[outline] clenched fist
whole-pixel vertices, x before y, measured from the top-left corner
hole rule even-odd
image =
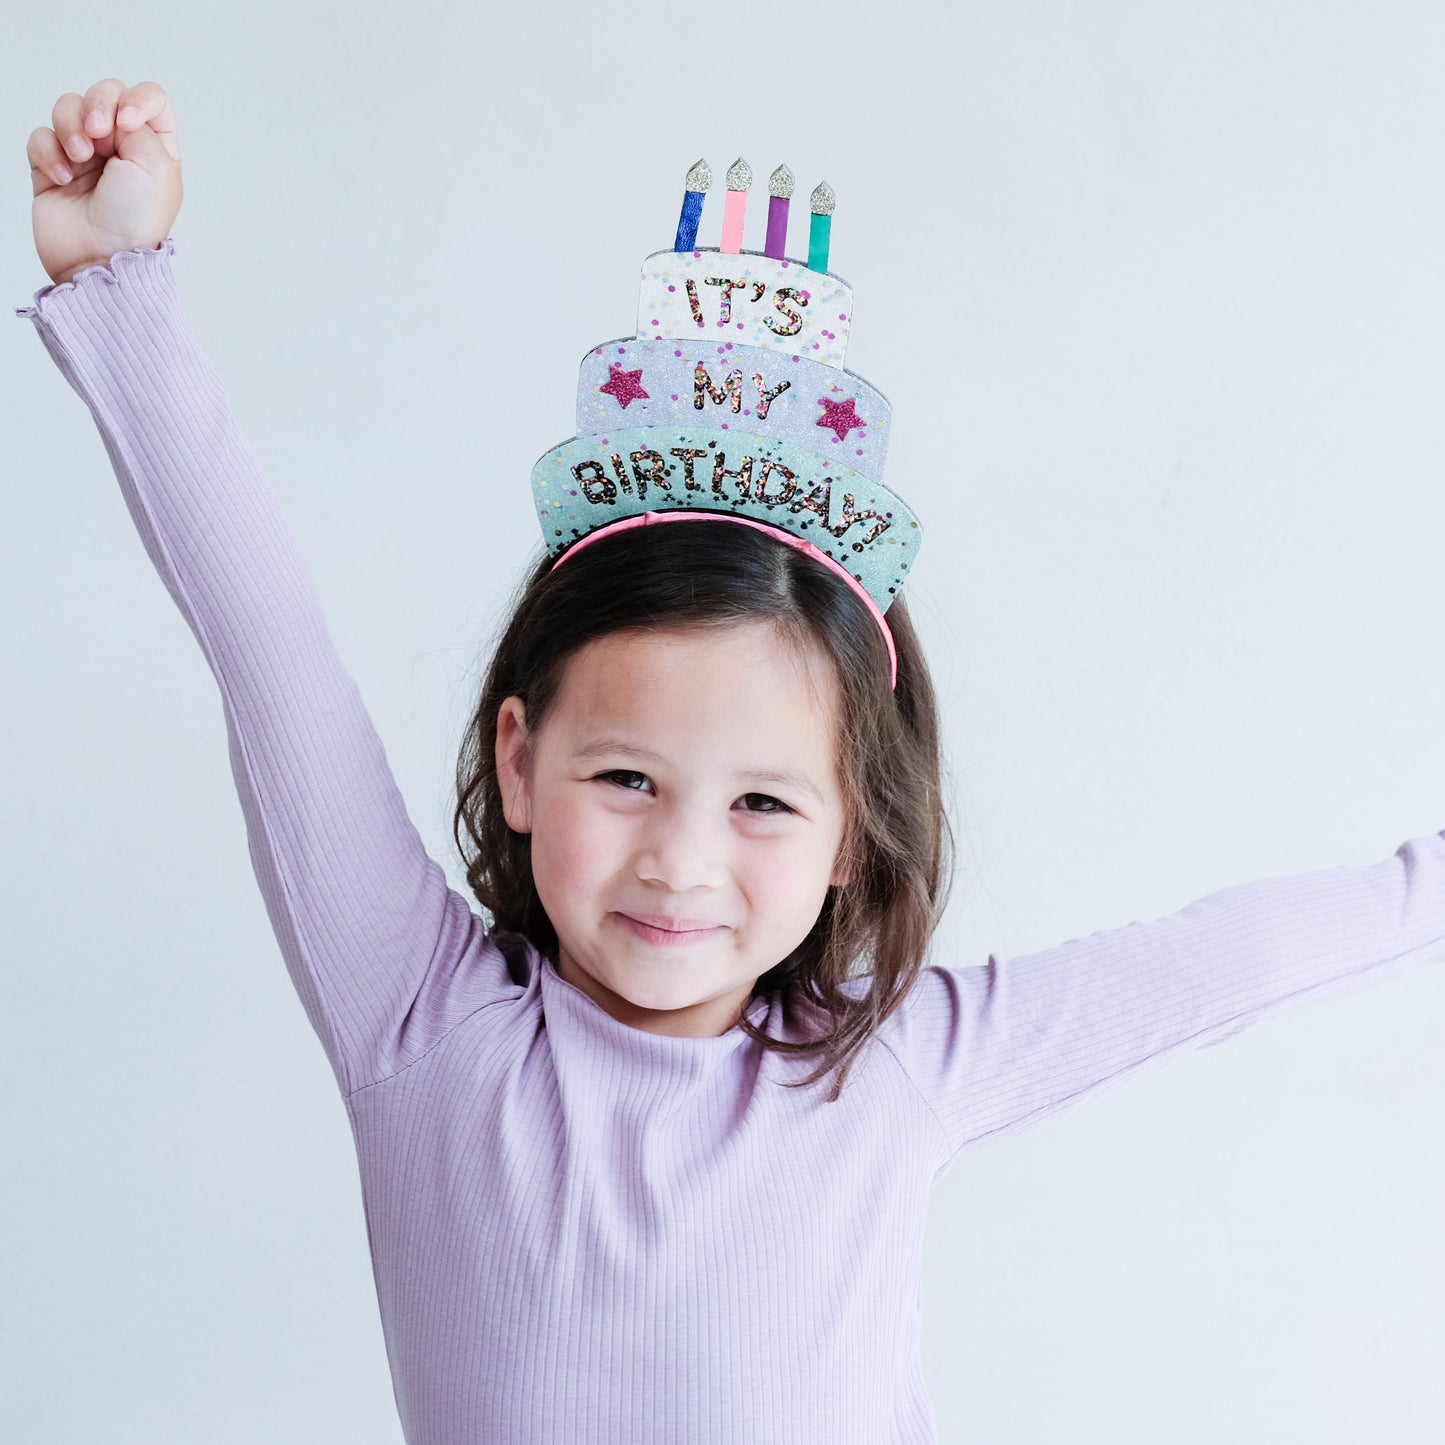
[[[153,81],[128,87],[117,79],[104,79],[91,86],[84,96],[72,91],[61,96],[53,107],[52,126],[32,131],[27,147],[34,190],[32,218],[37,253],[47,274],[56,282],[67,281],[87,265],[107,264],[117,251],[156,246],[169,235],[184,194],[175,116],[166,93]]]

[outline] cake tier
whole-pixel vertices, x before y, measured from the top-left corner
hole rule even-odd
[[[619,427],[602,435],[580,436],[553,449],[537,461],[531,478],[546,547],[556,554],[603,524],[645,512],[679,508],[737,514],[781,527],[810,541],[859,579],[883,608],[902,583],[921,537],[917,524],[906,504],[882,484],[815,451],[785,442],[726,432],[709,426],[690,424],[673,427]]]
[[[726,339],[790,356],[805,357],[840,370],[844,365],[852,311],[852,289],[837,276],[811,270],[800,262],[776,259],[752,252],[724,253],[713,249],[687,252],[659,251],[643,262],[637,325],[638,338],[693,338]]]
[[[827,458],[827,465],[844,465],[876,482],[882,478],[890,433],[891,407],[882,394],[854,373],[798,355],[750,345],[691,337],[660,339],[626,338],[597,347],[582,360],[579,377],[576,429],[579,437],[605,436],[610,427],[705,427],[794,445]]]

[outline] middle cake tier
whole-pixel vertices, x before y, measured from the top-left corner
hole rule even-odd
[[[884,396],[860,377],[841,368],[764,347],[676,338],[641,339],[630,337],[602,344],[589,352],[580,365],[576,420],[578,438],[601,437],[610,429],[656,427],[672,430],[702,427],[759,436],[776,443],[805,450],[876,483],[882,480],[890,432],[891,408]]]

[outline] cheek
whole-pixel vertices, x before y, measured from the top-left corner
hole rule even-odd
[[[585,887],[589,881],[609,875],[618,859],[626,856],[623,821],[614,814],[592,805],[586,790],[567,788],[538,797],[535,811],[532,844],[533,871],[540,892],[550,885],[573,889]]]
[[[791,927],[799,917],[811,924],[821,906],[831,877],[834,854],[825,845],[767,847],[755,845],[745,850],[745,887],[755,907],[764,907],[769,914],[788,920]]]

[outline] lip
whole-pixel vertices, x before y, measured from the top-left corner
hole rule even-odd
[[[632,914],[619,911],[615,914],[632,934],[646,942],[665,947],[677,947],[695,943],[724,932],[725,926],[701,920],[646,914]]]

